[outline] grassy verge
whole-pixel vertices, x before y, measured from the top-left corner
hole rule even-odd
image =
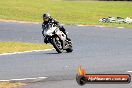
[[[20,83],[16,83],[4,82],[0,82],[0,88],[17,88],[21,86],[24,86],[26,84]]]
[[[67,24],[83,24],[96,25],[100,24],[99,22],[97,21],[101,18],[111,16],[116,16],[114,17],[120,16],[125,18],[127,17],[131,17],[132,19],[132,3],[130,2],[117,2],[110,1],[112,2],[100,1],[76,1],[50,0],[12,0],[1,0],[0,3],[0,19],[5,19],[27,21],[33,21],[38,22],[42,21],[41,19],[41,15],[46,12],[52,13],[51,14],[51,15],[62,23]],[[114,24],[108,23],[110,24],[101,24],[101,25],[119,26],[130,27],[132,28],[132,25],[130,24]]]
[[[0,42],[0,54],[5,53],[19,52],[27,51],[36,50],[41,50],[53,48],[49,45],[43,44],[35,44],[29,43],[15,42]]]

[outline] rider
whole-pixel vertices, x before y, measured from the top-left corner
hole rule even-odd
[[[64,27],[59,24],[59,22],[51,17],[50,14],[46,13],[44,14],[43,15],[43,21],[42,25],[43,31],[45,26],[45,25],[49,23],[51,23],[55,24],[59,27],[60,31],[61,31],[65,34],[67,39],[70,40],[67,36],[66,32]],[[45,36],[44,42],[47,43],[48,43],[47,38]],[[44,33],[42,31],[42,33],[44,37]]]

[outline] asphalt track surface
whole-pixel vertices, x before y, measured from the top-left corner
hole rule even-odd
[[[76,83],[75,78],[77,71],[78,66],[82,65],[81,66],[86,69],[86,72],[91,74],[94,73],[106,74],[109,73],[117,74],[128,73],[127,71],[132,71],[132,30],[123,28],[124,29],[114,28],[89,27],[69,26],[65,26],[65,27],[69,33],[69,37],[72,39],[73,43],[73,47],[74,51],[71,53],[67,53],[57,54],[56,50],[46,51],[36,52],[20,54],[10,55],[6,55],[0,56],[0,80],[17,79],[25,78],[44,77],[48,77],[48,79],[39,81],[35,81],[24,87],[25,88],[78,88],[129,88],[132,86],[131,82],[130,84],[89,84],[82,86],[80,86]],[[24,24],[16,23],[0,22],[0,41],[19,41],[26,42],[39,43],[43,43],[43,38],[41,34],[42,29],[41,28],[41,24]]]

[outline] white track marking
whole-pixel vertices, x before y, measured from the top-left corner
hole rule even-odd
[[[27,82],[31,82],[41,80],[47,79],[49,77],[38,77],[34,78],[27,78],[15,79],[4,80],[0,80],[0,82],[11,82],[15,81],[18,82],[16,81],[21,82],[25,82],[23,81]]]
[[[79,26],[86,26],[97,27],[105,27],[107,26],[95,25],[76,25]]]
[[[48,51],[53,50],[53,48],[51,49],[39,50],[35,50],[29,51],[19,52],[7,53],[0,54],[0,56],[4,55],[8,55],[21,54],[26,53],[35,52]]]
[[[34,80],[38,78],[24,78],[22,79],[9,79],[12,81],[17,81],[28,80]]]
[[[132,72],[132,71],[126,71],[128,72]]]
[[[47,78],[45,77],[37,77],[41,79]]]
[[[33,24],[40,24],[40,22],[34,22],[22,21],[12,20],[8,20],[0,19],[0,22],[10,22],[19,23],[23,23],[28,24],[26,23]]]
[[[0,80],[0,82],[9,82],[9,80]]]
[[[123,27],[116,27],[119,28],[125,28]]]
[[[76,25],[78,26],[82,27],[80,26],[84,27],[82,26],[89,26],[96,27],[105,28],[103,27],[109,28],[109,26],[96,25]],[[123,29],[125,27],[115,27],[115,28]],[[113,27],[113,28],[114,28],[114,27]]]
[[[99,25],[101,26],[95,26],[97,27],[101,27],[102,28],[107,26],[103,26]]]
[[[85,26],[83,25],[76,25],[79,26]]]

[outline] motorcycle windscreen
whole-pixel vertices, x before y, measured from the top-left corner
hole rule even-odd
[[[44,30],[44,35],[46,36],[49,35],[47,36],[52,36],[54,31],[56,28],[52,27],[50,27]]]

